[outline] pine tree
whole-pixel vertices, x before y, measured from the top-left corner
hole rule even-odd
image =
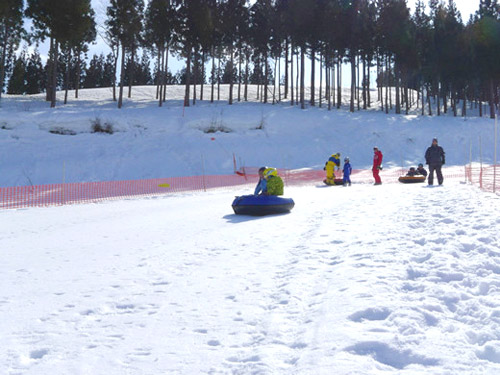
[[[26,94],[37,94],[43,92],[45,85],[46,79],[42,63],[41,57],[37,49],[30,56],[27,62],[26,69]]]
[[[12,73],[8,82],[7,91],[8,94],[17,95],[26,94],[26,82],[25,78],[26,74],[26,55],[24,50],[19,57],[15,59]]]
[[[120,86],[118,104],[118,108],[121,108],[123,104],[123,88],[125,77],[125,53],[130,53],[132,60],[139,44],[141,29],[142,31],[142,23],[144,4],[143,0],[110,0],[110,5],[107,9],[107,18],[106,23],[109,34],[120,42],[122,49],[121,65]],[[127,78],[131,81],[131,77]]]
[[[0,100],[4,88],[6,68],[7,63],[11,57],[13,52],[18,46],[23,32],[22,23],[24,5],[22,0],[2,0],[0,3]]]

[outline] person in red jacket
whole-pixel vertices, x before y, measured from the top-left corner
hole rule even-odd
[[[380,185],[382,184],[381,179],[379,175],[379,173],[382,168],[382,162],[383,156],[381,152],[378,148],[379,147],[374,147],[374,155],[372,171],[373,172],[373,176],[375,180],[375,184],[373,185]]]

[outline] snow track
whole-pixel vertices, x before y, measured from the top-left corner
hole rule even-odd
[[[500,371],[500,301],[499,198],[447,179],[443,187],[394,184],[378,186],[355,184],[350,188],[318,186],[286,189],[286,195],[294,198],[296,205],[290,214],[258,218],[232,215],[230,204],[234,195],[245,191],[205,193],[41,209],[1,211],[0,320],[0,373],[4,374],[161,374],[445,374],[449,373],[496,374]]]

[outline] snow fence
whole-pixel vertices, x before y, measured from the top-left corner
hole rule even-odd
[[[250,194],[258,179],[258,168],[242,168],[233,175],[209,175],[122,181],[90,182],[7,187],[0,188],[0,209],[15,209],[33,207],[39,207],[96,202],[114,199],[125,199],[129,198],[159,196],[167,194],[184,192],[205,191],[211,189],[227,189],[235,187],[248,185]],[[296,170],[279,169],[278,171],[284,180],[286,186],[315,185],[323,186],[322,182],[325,177],[325,172],[321,170],[302,169]],[[372,170],[353,170],[351,180],[355,183],[373,183]],[[399,176],[404,175],[407,170],[399,169],[382,170],[381,176],[383,183],[396,183]],[[444,170],[445,178],[465,178],[468,170],[461,167],[452,167]],[[476,176],[469,170],[470,181]]]
[[[500,194],[500,165],[491,165],[471,164],[465,167],[466,178],[468,182],[479,187],[482,191]]]

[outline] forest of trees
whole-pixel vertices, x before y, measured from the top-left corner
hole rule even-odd
[[[284,99],[302,107],[326,104],[329,109],[341,106],[341,86],[351,86],[350,111],[366,109],[376,100],[384,112],[408,113],[410,108],[418,105],[422,114],[439,115],[443,112],[466,115],[468,104],[488,102],[489,116],[494,118],[500,95],[500,13],[499,0],[477,0],[477,12],[466,21],[462,19],[453,0],[418,0],[412,15],[406,0],[150,0],[110,0],[103,25],[96,25],[95,15],[89,0],[1,0],[0,5],[0,93],[25,94],[44,92],[52,107],[56,105],[56,90],[66,90],[65,103],[70,89],[78,96],[78,88],[113,87],[113,97],[120,109],[123,104],[124,87],[128,87],[128,97],[132,96],[132,85],[156,85],[158,106],[165,101],[168,84],[185,84],[185,106],[196,104],[196,100],[218,100],[220,83],[229,84],[229,103],[248,99],[248,84],[258,84],[258,101],[274,103]],[[18,51],[23,41],[31,45],[44,40],[50,41],[49,59],[43,66],[39,52]],[[88,47],[96,38],[98,30],[109,47],[109,54],[87,56]],[[185,68],[174,76],[169,70],[169,55],[185,60]],[[351,82],[342,82],[342,71],[349,66]],[[30,30],[23,30],[23,20],[28,16],[34,25]],[[375,80],[377,97],[373,99],[370,84]],[[310,67],[310,76],[306,77],[306,61]],[[209,94],[205,92],[207,82],[210,86]]]

